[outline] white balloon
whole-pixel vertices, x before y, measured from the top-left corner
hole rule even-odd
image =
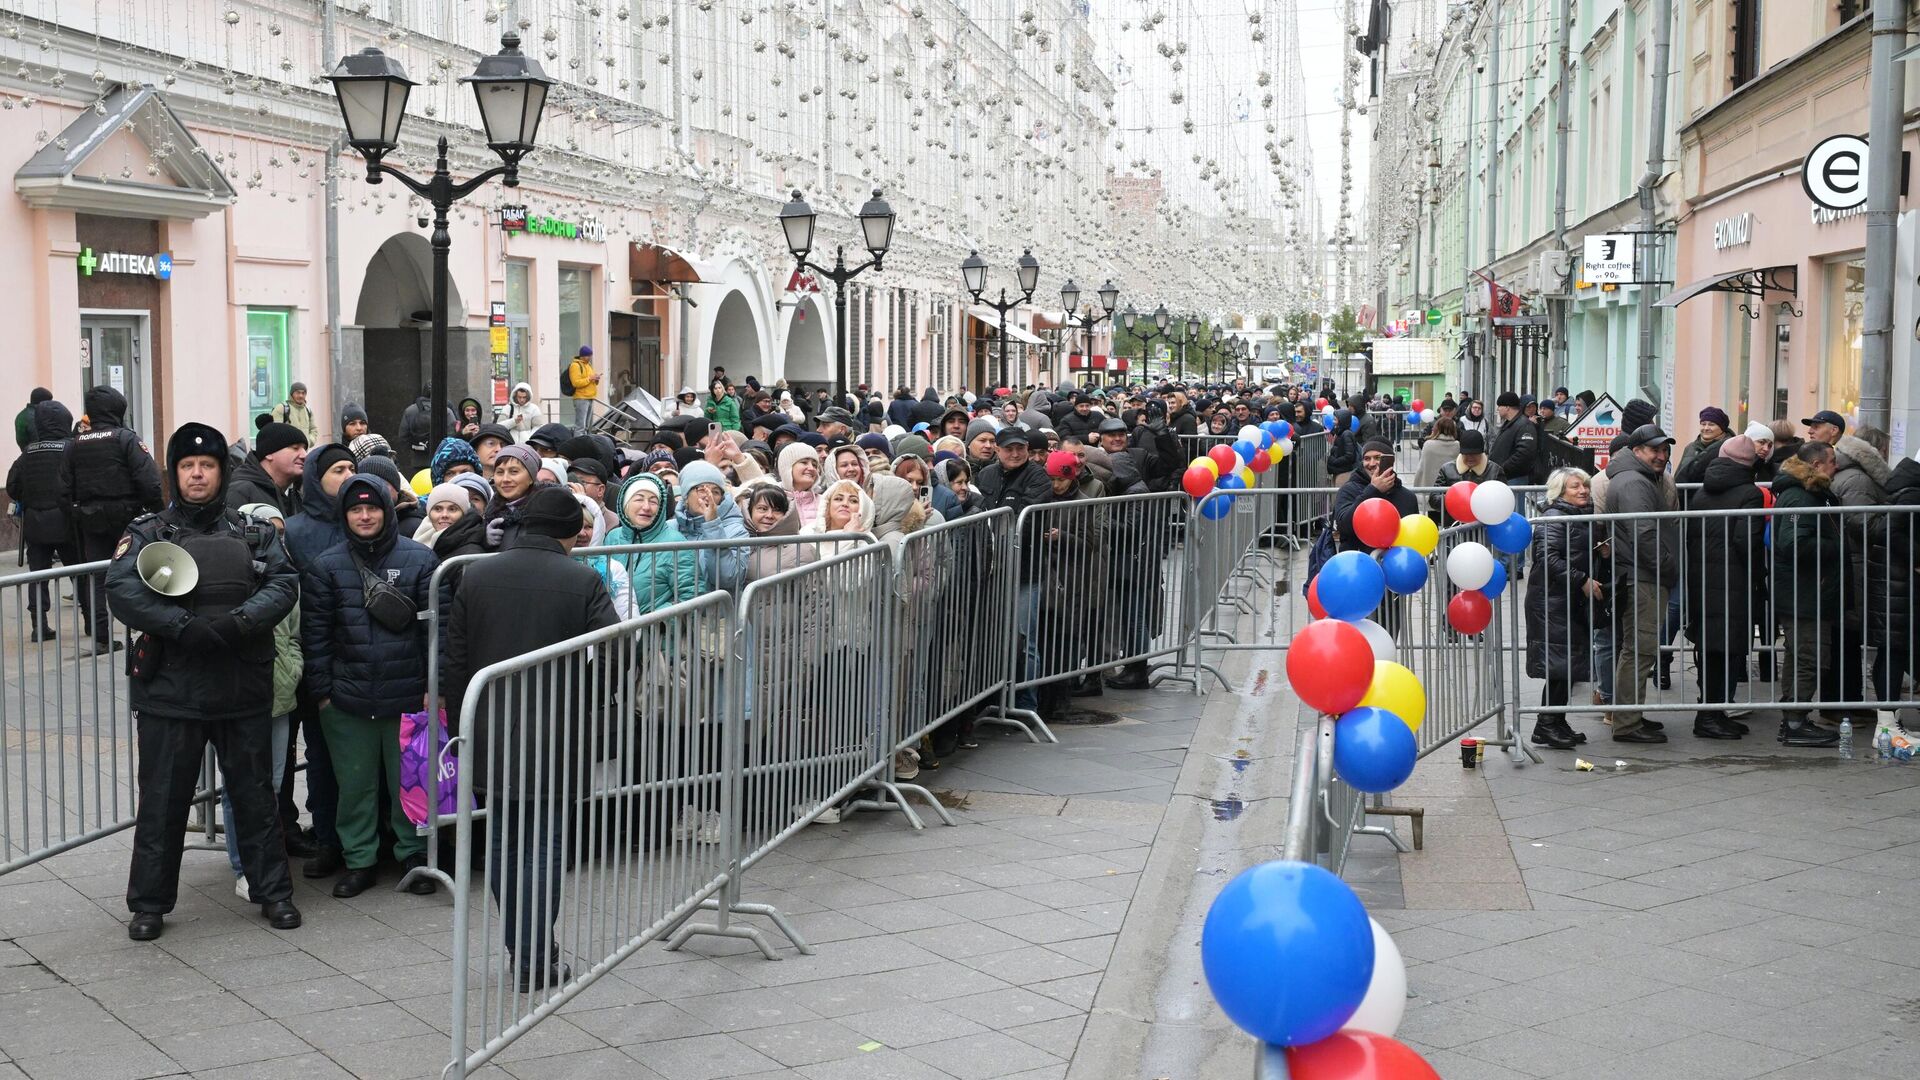
[[[1375,958],[1372,979],[1362,1001],[1343,1028],[1369,1032],[1392,1037],[1403,1019],[1406,1007],[1406,974],[1404,961],[1390,935],[1375,921],[1369,918],[1374,940]]]
[[[1237,434],[1237,439],[1250,442],[1258,448],[1262,446],[1262,437],[1264,433],[1259,427],[1250,424],[1242,427]]]
[[[1370,619],[1361,619],[1350,622],[1356,629],[1360,630],[1367,639],[1376,661],[1394,662],[1397,658],[1397,647],[1390,632],[1380,624]]]
[[[1516,503],[1513,491],[1505,482],[1495,480],[1482,483],[1476,487],[1471,497],[1471,507],[1476,520],[1483,525],[1494,525],[1506,521],[1514,512]]]
[[[1322,415],[1331,415],[1336,411],[1332,405],[1329,404],[1322,406],[1321,411]]]
[[[1431,424],[1435,421],[1437,414],[1433,409],[1429,408],[1422,411],[1420,418],[1423,423]]]
[[[1494,556],[1486,546],[1476,542],[1465,542],[1454,548],[1447,556],[1446,567],[1449,578],[1461,590],[1479,590],[1491,580],[1494,566]]]
[[[1294,444],[1291,436],[1276,440],[1275,447],[1282,456],[1288,455],[1292,453],[1294,449]]]

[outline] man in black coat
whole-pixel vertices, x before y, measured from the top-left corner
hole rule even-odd
[[[1051,485],[1044,468],[1030,460],[1030,450],[1037,449],[1043,452],[1047,446],[1044,434],[1009,425],[995,433],[996,461],[982,469],[974,476],[973,485],[979,497],[977,511],[982,512],[1004,506],[1010,508],[1016,515],[1026,507],[1050,501]]]
[[[73,567],[81,561],[74,535],[73,506],[68,502],[60,474],[72,426],[72,416],[65,406],[49,398],[30,405],[31,427],[22,455],[15,460],[6,477],[6,493],[20,510],[29,571],[49,570],[56,555],[63,566]],[[33,586],[29,595],[29,610],[32,616],[31,641],[39,642],[55,638],[49,585],[43,581]]]
[[[161,935],[164,915],[175,906],[188,815],[207,744],[213,744],[232,804],[249,894],[275,929],[300,926],[271,779],[273,628],[293,609],[298,597],[298,577],[273,526],[247,522],[224,504],[227,440],[212,427],[188,422],[169,439],[167,457],[175,498],[163,511],[137,518],[118,541],[106,577],[106,594],[113,616],[141,633],[128,683],[138,742],[138,802],[127,898],[130,939],[151,940]],[[177,598],[154,591],[139,573],[138,559],[145,546],[162,541],[180,546],[191,559],[198,579],[191,591]]]
[[[1070,409],[1057,417],[1055,427],[1061,438],[1078,437],[1085,441],[1089,441],[1104,419],[1102,415],[1093,411],[1093,397],[1084,391],[1075,391],[1072,396]]]
[[[1362,503],[1375,499],[1384,499],[1390,502],[1402,518],[1419,512],[1417,497],[1401,481],[1394,467],[1395,459],[1392,445],[1383,440],[1368,441],[1361,449],[1359,463],[1348,481],[1336,492],[1334,506],[1334,523],[1340,551],[1371,551],[1355,534],[1353,523],[1354,513]],[[1375,620],[1396,637],[1404,619],[1405,599],[1389,593],[1381,603]]]
[[[1517,483],[1530,483],[1539,451],[1538,429],[1535,422],[1522,414],[1523,402],[1517,394],[1507,390],[1496,399],[1496,410],[1500,424],[1493,438],[1490,450],[1491,459],[1499,466],[1504,476]]]
[[[128,524],[139,514],[163,508],[160,472],[139,435],[122,425],[127,403],[123,394],[109,386],[95,386],[83,398],[89,429],[68,442],[60,474],[66,502],[74,508],[80,557],[85,563],[109,559]],[[78,596],[98,654],[124,646],[111,640],[111,619],[104,617],[106,599],[99,591],[104,580],[96,576]]]
[[[483,696],[473,711],[473,788],[485,797],[494,823],[487,829],[489,890],[501,907],[506,946],[518,963],[520,992],[559,986],[571,976],[552,944],[563,870],[568,861],[562,824],[570,793],[541,783],[534,772],[517,767],[524,755],[581,754],[591,733],[584,701],[580,712],[570,714],[567,703],[524,716],[513,708],[515,678],[509,676],[491,684],[505,689],[499,697]],[[604,580],[592,568],[569,557],[580,530],[581,508],[566,488],[545,487],[531,493],[521,511],[521,526],[498,555],[469,565],[456,592],[447,628],[445,688],[452,716],[463,716],[467,695],[484,689],[468,685],[474,672],[619,622]],[[518,683],[530,694],[549,695],[553,686],[587,686],[581,672],[557,663],[537,667]],[[568,774],[576,762],[556,761],[547,776]]]
[[[243,463],[234,469],[228,481],[227,503],[236,509],[255,503],[274,506],[282,512],[283,518],[293,516],[300,508],[293,489],[302,476],[308,445],[307,437],[298,427],[284,423],[267,423],[257,433],[254,449]]]

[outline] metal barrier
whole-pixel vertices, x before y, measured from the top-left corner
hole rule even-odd
[[[1509,559],[1512,585],[1502,621],[1525,628],[1508,655],[1516,698],[1522,676],[1543,681],[1539,704],[1519,704],[1518,713],[1543,718],[1573,713],[1603,713],[1618,733],[1638,729],[1648,714],[1692,712],[1701,733],[1740,727],[1734,714],[1779,708],[1784,722],[1831,731],[1815,711],[1868,724],[1881,712],[1920,707],[1920,686],[1908,685],[1920,665],[1915,600],[1920,597],[1920,506],[1765,508],[1756,489],[1744,507],[1633,514],[1569,513],[1564,505],[1535,517],[1525,585],[1519,582],[1518,559]],[[1573,684],[1595,682],[1594,701],[1571,701]]]
[[[494,664],[475,673],[462,700],[457,740],[463,752],[458,791],[452,963],[452,1056],[444,1075],[465,1077],[647,943],[661,937],[737,878],[741,837],[739,695],[743,684],[728,661],[734,609],[731,596],[712,594]],[[490,904],[473,892],[476,865],[483,866]],[[475,860],[475,842],[484,842],[484,860]]]

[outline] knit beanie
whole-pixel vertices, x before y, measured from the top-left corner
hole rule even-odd
[[[1743,433],[1744,437],[1757,443],[1764,441],[1771,442],[1774,438],[1772,430],[1768,425],[1757,422],[1750,422]]]
[[[560,486],[546,486],[537,489],[530,495],[520,511],[520,523],[523,532],[559,539],[576,536],[582,528],[582,511],[572,492]]]
[[[298,428],[286,423],[270,422],[259,429],[255,442],[255,451],[258,457],[263,459],[283,449],[293,446],[308,446],[308,440],[304,432]]]
[[[450,481],[434,486],[426,498],[425,504],[428,510],[441,503],[450,503],[460,508],[463,514],[470,509],[470,489],[460,484]]]

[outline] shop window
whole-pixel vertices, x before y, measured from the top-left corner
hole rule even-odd
[[[250,308],[247,313],[247,339],[249,411],[252,416],[267,411],[285,399],[291,382],[289,350],[289,326],[291,315],[287,309]]]
[[[531,331],[531,264],[524,260],[508,260],[505,265],[505,298],[509,344],[505,372],[496,372],[496,377],[505,380],[510,385],[525,381],[531,384],[528,367],[529,342]],[[536,390],[535,397],[541,396]]]
[[[1751,304],[1752,298],[1739,294],[1721,294],[1721,305],[1724,330],[1723,338],[1726,355],[1721,366],[1724,380],[1720,400],[1711,403],[1721,406],[1729,413],[1731,420],[1730,431],[1744,431],[1750,412],[1750,400],[1753,322],[1742,309],[1743,304]]]
[[[558,272],[558,362],[565,363],[577,354],[580,346],[592,344],[592,310],[591,295],[592,269],[579,267],[561,267]]]
[[[1760,73],[1762,0],[1730,0],[1730,15],[1731,55],[1730,75],[1731,87],[1736,89],[1755,79]]]
[[[1824,311],[1822,349],[1824,360],[1819,400],[1820,407],[1834,410],[1845,416],[1854,416],[1859,403],[1862,367],[1865,287],[1865,259],[1851,259],[1829,263],[1825,268],[1823,307]]]

